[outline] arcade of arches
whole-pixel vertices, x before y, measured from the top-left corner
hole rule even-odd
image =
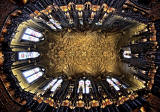
[[[160,107],[158,107],[160,95],[160,49],[160,2],[157,0],[11,0],[5,1],[0,2],[0,10],[2,15],[0,23],[1,27],[0,38],[0,83],[0,106],[2,112],[76,112],[160,112]],[[11,7],[6,9],[5,7]]]

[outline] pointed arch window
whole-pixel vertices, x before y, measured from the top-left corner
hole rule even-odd
[[[111,78],[112,81],[120,87],[121,86],[125,89],[128,87],[124,84],[121,84],[120,81],[119,81],[115,78]]]
[[[47,84],[44,88],[43,90],[46,90],[53,86],[56,82],[57,80],[57,78],[54,79]]]
[[[56,30],[57,29],[52,23],[46,22],[46,23],[52,30]]]
[[[123,57],[126,58],[132,58],[131,55],[131,51],[124,51],[123,53]]]
[[[43,36],[42,33],[41,33],[30,28],[28,28],[25,30],[25,34],[27,34],[35,37],[40,38]]]
[[[27,78],[26,79],[28,83],[31,83],[37,79],[39,79],[43,74],[43,72],[41,71],[37,73],[36,73],[31,76]]]
[[[35,67],[35,68],[28,70],[22,72],[22,73],[24,77],[28,83],[31,83],[38,79],[42,76],[43,76],[44,73],[44,69],[42,69],[39,67]]]
[[[85,84],[84,80],[80,80],[79,82],[77,94],[78,93],[79,93],[81,90],[84,95],[85,93]]]
[[[85,88],[86,86],[85,91],[85,93],[88,94],[90,93],[91,83],[91,81],[90,80],[86,80],[85,83]]]
[[[115,87],[113,88],[117,91],[119,91],[122,86],[125,90],[127,87],[125,84],[119,83],[121,82],[117,79],[113,77],[107,77],[106,80],[112,87]]]
[[[132,58],[131,53],[131,49],[128,47],[124,48],[123,49],[123,57],[125,58],[129,58],[127,59]]]
[[[77,93],[80,93],[80,91],[84,94],[89,94],[90,92],[91,85],[91,81],[87,79],[88,80],[80,80],[79,83]]]
[[[115,90],[118,91],[121,89],[109,78],[107,78],[106,81],[113,87],[114,87]]]
[[[53,87],[51,89],[52,92],[55,92],[59,86],[60,86],[63,81],[64,80],[61,79],[57,80],[55,84],[53,84]]]
[[[117,85],[120,86],[121,84],[117,79],[113,78],[110,79]]]
[[[49,19],[50,22],[56,26],[56,28],[61,29],[62,29],[61,25],[55,20],[51,18],[52,19]]]
[[[26,29],[23,34],[21,38],[23,40],[35,42],[39,42],[40,40],[40,38],[41,40],[43,36],[42,33],[41,33],[30,28],[26,28]]]
[[[36,58],[40,56],[40,53],[38,52],[18,52],[18,60],[24,60],[34,58]]]

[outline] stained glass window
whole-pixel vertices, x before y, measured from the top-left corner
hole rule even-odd
[[[117,79],[113,78],[112,77],[112,81],[119,86],[123,85],[121,86],[126,89],[127,87],[123,84],[120,83]]]
[[[47,24],[52,30],[56,30],[56,26],[55,28],[54,25],[50,23],[47,22]]]
[[[23,60],[27,59],[36,58],[40,56],[41,55],[37,52],[18,52],[18,58],[19,60]]]
[[[88,94],[89,94],[91,86],[91,81],[90,80],[86,80],[85,83],[86,89],[85,93]]]
[[[50,19],[50,22],[55,25],[58,29],[62,29],[61,25],[58,23],[56,23],[58,22],[52,19]]]
[[[36,31],[30,28],[27,28],[24,33],[27,34],[28,34],[35,37],[41,38],[43,36],[42,33]]]
[[[123,53],[123,57],[126,58],[131,58],[131,51],[124,51]]]
[[[131,49],[129,47],[125,47],[124,49],[123,47],[123,57],[126,58],[132,58],[131,53]]]
[[[43,74],[43,72],[41,71],[37,73],[32,75],[32,76],[26,78],[27,82],[30,83],[31,83],[42,76]]]
[[[79,83],[77,92],[78,94],[81,90],[83,94],[89,94],[90,92],[91,85],[91,81],[89,80],[87,80],[83,81],[85,80],[80,80]]]
[[[38,67],[28,70],[22,72],[23,77],[24,76],[28,83],[31,83],[42,76],[44,74],[43,70]]]
[[[28,77],[32,75],[33,74],[37,73],[38,72],[41,70],[39,67],[37,67],[23,72],[22,73],[24,77]]]
[[[38,42],[41,40],[39,39],[43,37],[42,33],[36,31],[30,28],[27,28],[22,36],[22,40],[25,40],[34,42]]]
[[[80,80],[79,83],[78,89],[77,93],[81,92],[79,91],[82,90],[82,93],[85,94],[85,87],[84,83],[85,85],[84,80]]]
[[[63,81],[62,79],[59,79],[53,86],[51,89],[52,92],[56,91],[56,89],[60,86]]]
[[[54,79],[47,84],[48,85],[44,87],[44,90],[46,90],[53,86],[56,82],[57,81],[57,77],[56,79]]]
[[[35,42],[39,42],[40,40],[41,39],[31,36],[32,35],[23,34],[22,39],[23,40],[25,40]]]
[[[115,84],[114,83],[111,79],[107,78],[107,82],[113,87],[114,87],[116,91],[119,91],[121,89]]]
[[[117,79],[113,78],[110,79],[115,83],[120,86],[121,84]]]

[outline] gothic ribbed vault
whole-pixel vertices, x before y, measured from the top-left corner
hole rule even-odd
[[[0,41],[2,48],[0,54],[1,62],[1,80],[7,93],[14,103],[20,107],[13,111],[23,111],[43,112],[48,111],[65,112],[83,112],[87,111],[94,112],[147,112],[147,111],[152,112],[155,108],[149,106],[153,103],[150,99],[156,98],[153,95],[159,96],[160,87],[159,84],[159,60],[160,17],[158,13],[160,6],[158,2],[149,0],[142,2],[143,0],[89,0],[35,0],[19,2],[13,0],[11,1],[19,6],[9,14],[5,21],[1,31]]]

